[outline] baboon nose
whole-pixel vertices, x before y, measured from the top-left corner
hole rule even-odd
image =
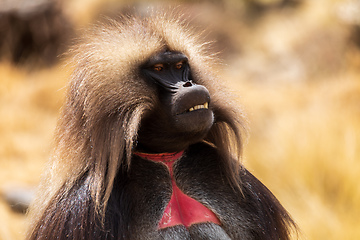
[[[189,81],[188,81],[182,86],[185,87],[191,87],[192,85],[193,84]]]

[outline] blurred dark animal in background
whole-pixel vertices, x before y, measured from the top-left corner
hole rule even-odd
[[[236,110],[236,105],[230,103],[229,96],[219,84],[213,70],[217,63],[208,50],[208,45],[174,14],[162,14],[154,12],[150,16],[136,17],[124,17],[117,21],[111,21],[88,32],[85,38],[74,48],[76,67],[71,79],[67,97],[58,126],[56,136],[56,147],[49,167],[40,187],[38,195],[30,209],[31,224],[28,235],[29,239],[91,239],[288,239],[294,222],[272,193],[237,161],[241,157],[244,126],[241,112]]]
[[[58,55],[62,53],[65,49],[72,32],[72,25],[63,13],[59,2],[55,0],[34,0],[30,1],[24,0],[6,0],[1,2],[0,11],[0,57],[8,59],[17,64],[22,64],[27,63],[33,66],[38,64],[48,66],[54,64],[57,60]]]

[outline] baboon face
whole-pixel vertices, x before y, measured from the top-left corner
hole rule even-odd
[[[214,116],[210,106],[210,95],[208,90],[203,86],[198,84],[192,79],[191,70],[188,59],[185,55],[179,52],[165,51],[152,56],[141,68],[141,72],[149,84],[155,84],[158,91],[160,106],[144,118],[140,127],[139,140],[140,145],[155,151],[160,151],[181,150],[190,144],[201,140],[206,134],[211,127],[214,121]]]

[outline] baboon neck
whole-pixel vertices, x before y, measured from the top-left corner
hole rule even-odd
[[[183,154],[184,152],[184,150],[179,152],[165,153],[147,153],[135,152],[134,154],[142,158],[153,161],[158,162],[162,162],[166,164],[172,162],[172,163],[179,159]]]
[[[196,200],[182,192],[177,185],[174,176],[173,167],[174,163],[182,157],[184,151],[179,152],[169,153],[151,154],[135,152],[134,154],[144,159],[156,162],[160,162],[166,165],[169,171],[171,179],[172,187],[172,194],[167,206],[164,211],[163,216],[158,225],[158,228],[161,229],[178,225],[184,225],[188,230],[191,225],[199,223],[211,222],[221,226],[220,220],[212,211]]]

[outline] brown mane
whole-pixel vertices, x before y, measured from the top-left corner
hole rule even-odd
[[[103,217],[116,175],[120,172],[125,174],[131,167],[131,159],[133,151],[136,146],[137,135],[141,119],[154,108],[158,101],[155,95],[141,84],[137,82],[139,78],[136,67],[140,65],[153,54],[165,48],[181,52],[188,56],[195,78],[200,75],[207,80],[198,82],[207,87],[212,97],[212,103],[214,110],[215,122],[208,135],[204,140],[215,146],[223,157],[223,167],[228,180],[235,189],[241,190],[239,178],[239,173],[241,166],[232,156],[240,157],[242,149],[242,136],[245,129],[241,113],[237,111],[235,106],[221,101],[226,98],[221,95],[212,70],[210,66],[216,65],[216,60],[207,54],[207,46],[202,43],[200,35],[196,35],[186,23],[175,19],[180,19],[170,14],[155,14],[144,18],[121,17],[119,21],[108,20],[106,24],[97,26],[87,33],[72,50],[76,67],[70,81],[66,100],[57,126],[54,153],[39,190],[40,195],[31,207],[30,218],[32,223],[30,235],[34,234],[41,225],[41,217],[45,211],[52,211],[51,204],[62,200],[62,197],[67,196],[77,183],[81,179],[86,175],[91,194],[95,204],[96,214]],[[132,84],[123,84],[130,80]],[[133,79],[128,78],[133,75]]]

